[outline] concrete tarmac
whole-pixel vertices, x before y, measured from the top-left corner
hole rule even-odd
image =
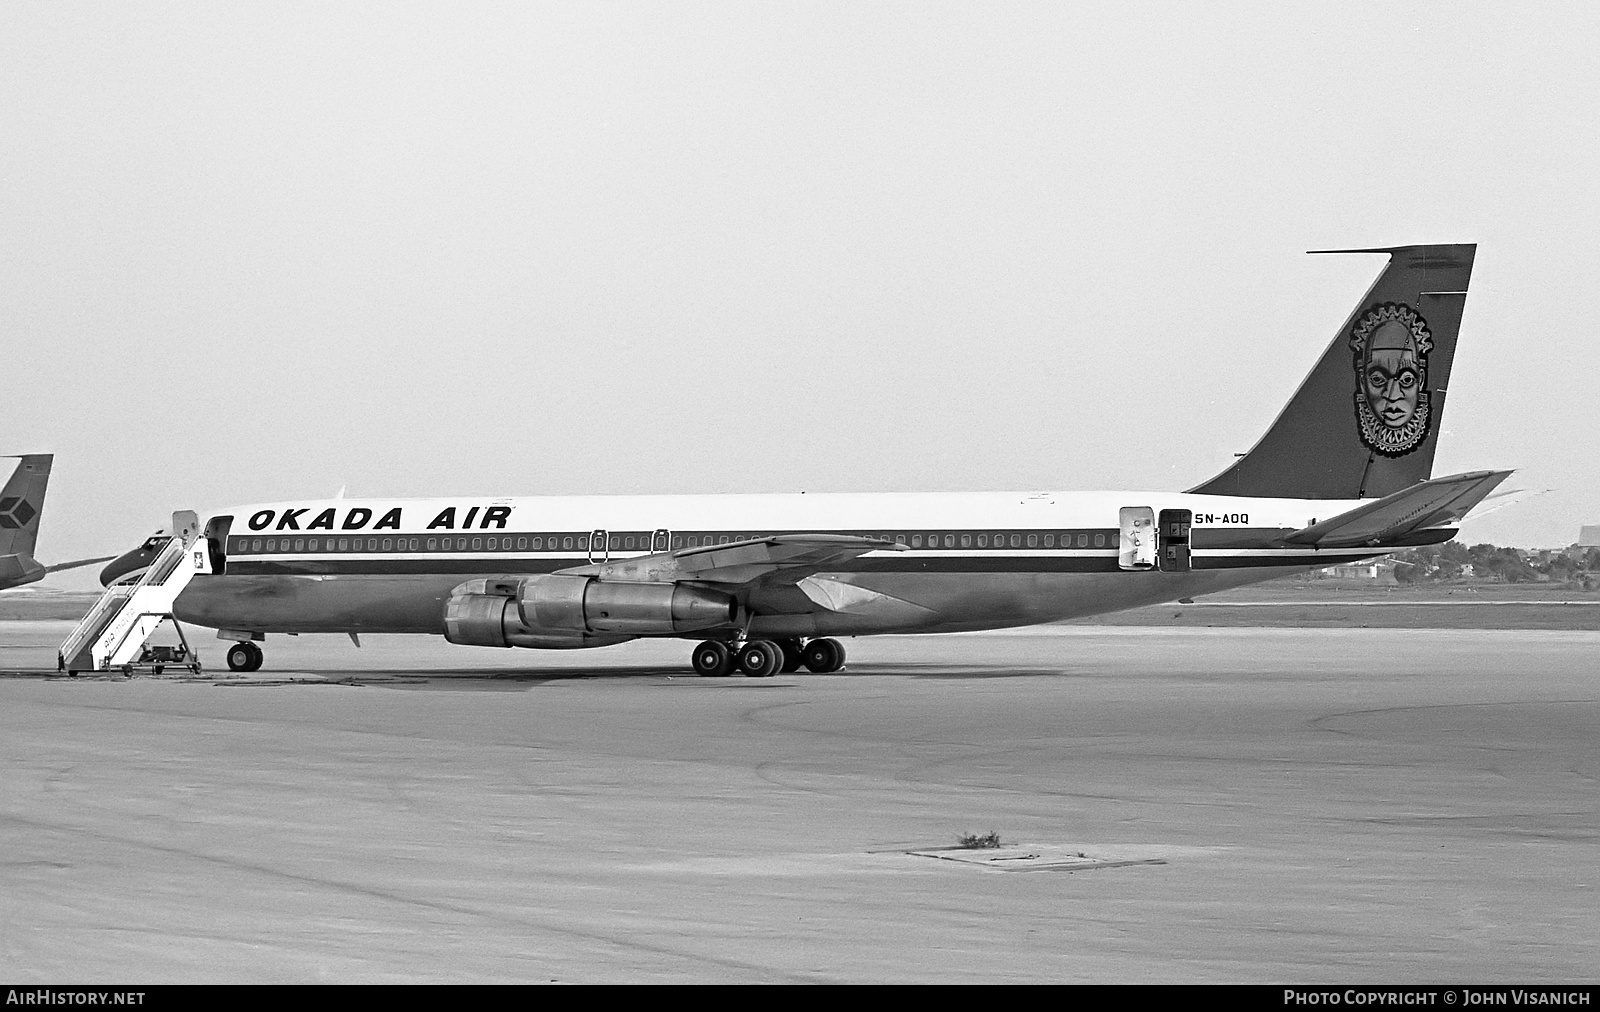
[[[47,678],[66,623],[0,622],[0,673],[0,717],[0,977],[17,983],[535,981],[723,981],[1593,983],[1600,968],[1600,633],[1582,631],[1056,627],[1005,633],[850,640],[851,666],[841,674],[702,680],[685,671],[689,643],[640,643],[576,654],[457,648],[429,638],[271,637],[264,671],[244,678]],[[906,853],[993,830],[1016,861],[973,865]],[[1041,870],[1029,855],[1078,855],[1104,863],[1093,870]],[[221,667],[221,646],[209,640],[202,656]]]

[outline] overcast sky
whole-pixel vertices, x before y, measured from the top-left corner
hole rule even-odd
[[[57,454],[38,552],[44,562],[125,550],[178,510],[299,497],[654,492],[1186,488],[1220,470],[1261,435],[1382,266],[1382,256],[1305,257],[1304,250],[1446,241],[1480,244],[1434,473],[1516,466],[1510,486],[1553,490],[1466,526],[1467,541],[1564,546],[1600,514],[1596,146],[1600,144],[1600,18],[1588,4],[686,3],[7,3],[0,16],[0,452]],[[91,585],[91,570],[52,585]]]

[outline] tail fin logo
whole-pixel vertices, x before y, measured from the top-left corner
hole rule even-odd
[[[1356,416],[1363,445],[1385,457],[1401,457],[1415,450],[1427,436],[1432,421],[1427,383],[1427,360],[1433,346],[1427,322],[1411,307],[1402,303],[1384,303],[1372,307],[1360,316],[1353,327],[1349,339],[1357,382],[1355,397]]]
[[[36,510],[25,500],[19,497],[11,497],[0,498],[0,528],[9,529],[22,529],[36,514]]]

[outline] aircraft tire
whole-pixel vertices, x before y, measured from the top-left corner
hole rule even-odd
[[[237,642],[227,650],[226,660],[230,670],[236,672],[247,672],[253,670],[252,663],[260,663],[259,651],[252,650],[253,644],[248,642]]]
[[[776,643],[768,640],[756,640],[746,644],[738,653],[738,663],[741,670],[749,677],[769,677],[777,673],[783,664],[783,652]]]
[[[260,670],[264,662],[264,655],[262,650],[252,642],[247,644],[252,655],[251,665],[248,670],[253,672]]]
[[[832,673],[843,668],[845,661],[845,651],[843,645],[831,638],[811,640],[805,647],[804,662],[808,669],[816,673]]]
[[[720,641],[709,640],[701,643],[696,647],[692,656],[692,666],[698,674],[708,677],[724,677],[731,674],[734,664],[734,658],[728,646]]]
[[[783,662],[780,669],[781,673],[787,674],[797,671],[802,665],[804,661],[804,653],[802,644],[799,640],[789,639],[776,641],[783,655]]]

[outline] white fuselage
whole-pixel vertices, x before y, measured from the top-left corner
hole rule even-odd
[[[752,588],[744,597],[749,635],[794,636],[950,631],[1024,625],[1118,610],[1237,586],[1382,551],[1368,547],[1321,551],[1283,544],[1284,535],[1360,505],[1361,501],[1242,498],[1164,492],[1023,492],[1015,493],[813,494],[329,500],[256,504],[219,514],[208,522],[226,554],[225,574],[197,576],[176,603],[179,618],[218,628],[259,632],[442,632],[445,600],[465,579],[546,574],[596,563],[770,535],[812,533],[860,535],[905,545],[903,550],[870,551],[834,570],[813,575],[833,590],[807,595],[790,584]],[[1154,568],[1127,567],[1127,508],[1144,508],[1152,518],[1188,519],[1186,551]]]

